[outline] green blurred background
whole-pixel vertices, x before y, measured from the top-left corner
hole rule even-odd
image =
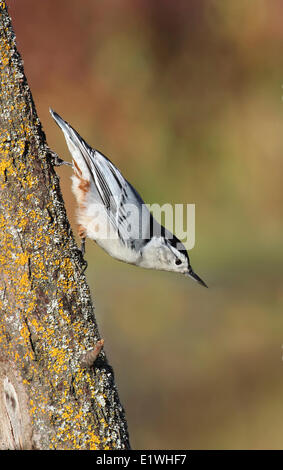
[[[24,60],[25,70],[50,147],[66,160],[70,158],[63,136],[48,114],[49,105],[74,126],[89,143],[109,156],[149,203],[196,203],[196,244],[190,255],[194,269],[210,286],[206,290],[181,275],[139,269],[113,260],[91,241],[87,242],[87,277],[95,302],[97,319],[107,355],[114,368],[121,399],[126,410],[132,446],[140,449],[205,448],[282,448],[283,434],[283,289],[282,251],[283,155],[283,3],[279,0],[178,0],[85,0],[81,2],[73,0],[9,0],[9,5],[19,48]],[[69,218],[75,233],[75,202],[70,190],[71,168],[66,167],[57,169]]]

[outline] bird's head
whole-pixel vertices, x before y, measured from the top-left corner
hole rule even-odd
[[[170,271],[180,273],[190,277],[206,288],[207,286],[205,283],[192,269],[187,251],[182,242],[176,237],[173,234],[171,238],[159,237],[153,237],[146,246],[143,252],[143,258],[140,264],[141,266],[149,268]]]
[[[207,286],[205,283],[193,270],[191,266],[189,256],[187,251],[185,247],[181,241],[177,237],[173,236],[173,237],[165,241],[165,243],[172,254],[171,257],[169,256],[171,271],[179,272],[188,276],[206,288]]]

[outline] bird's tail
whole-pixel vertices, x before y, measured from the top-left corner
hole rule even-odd
[[[50,107],[50,113],[53,118],[57,124],[61,129],[64,135],[67,145],[72,156],[73,162],[73,167],[75,175],[81,179],[88,181],[91,179],[91,172],[89,164],[89,153],[93,150],[89,146],[75,130],[54,111]]]

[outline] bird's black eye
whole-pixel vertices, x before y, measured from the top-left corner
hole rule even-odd
[[[175,264],[178,265],[182,264],[182,261],[181,260],[177,258],[175,261]]]

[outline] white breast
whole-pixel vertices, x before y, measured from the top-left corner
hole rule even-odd
[[[97,244],[103,248],[108,254],[117,259],[132,264],[136,264],[140,257],[140,253],[133,250],[123,243],[121,241],[118,235],[114,230],[112,225],[109,221],[106,209],[104,205],[95,203],[91,203],[88,201],[84,208],[80,207],[77,216],[78,223],[84,227],[86,232],[87,237],[97,242]]]

